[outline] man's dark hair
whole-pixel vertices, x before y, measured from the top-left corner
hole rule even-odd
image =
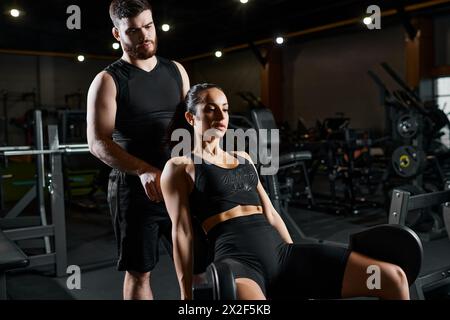
[[[150,5],[147,0],[113,0],[110,5],[109,11],[110,17],[115,27],[117,27],[119,20],[123,18],[131,18],[136,16],[146,10],[152,10]]]

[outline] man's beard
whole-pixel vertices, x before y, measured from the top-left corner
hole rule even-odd
[[[148,59],[152,57],[156,54],[157,48],[157,39],[156,37],[154,38],[156,39],[148,41],[144,43],[149,43],[154,47],[151,50],[143,48],[138,48],[138,46],[142,45],[143,43],[133,46],[125,45],[125,51],[133,58],[140,60],[144,60]]]

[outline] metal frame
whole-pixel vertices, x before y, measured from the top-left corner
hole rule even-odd
[[[39,214],[41,219],[41,223],[43,226],[47,226],[47,217],[45,208],[44,195],[45,197],[44,190],[46,184],[45,177],[45,171],[44,154],[38,154],[36,157],[37,178],[36,189],[36,195],[38,202]],[[44,143],[42,123],[42,115],[40,110],[36,110],[34,114],[35,118],[35,129],[36,149],[40,150],[44,148]],[[47,254],[51,252],[50,238],[47,236],[44,237],[45,246],[45,250]]]
[[[409,192],[398,190],[394,190],[389,213],[389,223],[405,225],[406,217],[409,211],[413,210],[426,208],[437,205],[443,205],[443,215],[446,223],[450,222],[450,182],[446,182],[446,190],[438,192],[411,196]],[[424,291],[428,290],[433,287],[438,287],[444,283],[450,283],[450,266],[447,266],[431,273],[418,277],[410,289],[411,297],[414,299],[424,300],[425,296]],[[447,230],[450,230],[450,226],[446,224]]]
[[[424,292],[429,290],[434,287],[438,287],[444,284],[450,284],[450,266],[445,267],[421,277],[417,278],[410,290],[411,296],[414,299],[421,300],[425,300],[425,296]]]
[[[50,265],[54,265],[56,276],[60,277],[66,275],[67,261],[66,230],[63,175],[62,166],[62,154],[67,153],[84,153],[89,151],[87,144],[63,145],[59,145],[58,128],[56,125],[49,125],[48,130],[49,148],[44,150],[42,127],[42,122],[41,111],[36,110],[35,114],[36,126],[36,149],[32,149],[28,146],[8,147],[0,148],[0,153],[5,157],[16,155],[37,155],[37,174],[36,185],[31,188],[8,213],[2,220],[11,224],[16,225],[14,228],[2,231],[6,236],[13,241],[30,239],[43,238],[44,242],[45,254],[37,255],[28,257],[30,264],[25,269],[31,269],[38,266]],[[21,226],[18,217],[23,210],[35,197],[39,205],[39,218],[40,226]],[[51,206],[52,224],[48,225],[44,201],[45,195],[44,190],[47,186],[51,200]],[[49,155],[49,172],[46,178],[45,171],[45,155]],[[53,249],[51,244],[50,237],[53,237]]]
[[[64,198],[64,188],[61,153],[55,153],[50,156],[51,177],[50,175],[51,180],[49,185],[49,189],[51,196],[51,205],[52,219],[55,229],[54,233],[55,237],[56,267],[56,273],[59,277],[66,273],[67,261],[66,234],[66,230]],[[51,150],[59,150],[59,146],[58,129],[56,125],[48,126],[49,146]]]
[[[26,256],[14,242],[10,239],[0,230],[0,252],[5,255],[2,260],[0,270],[0,300],[3,300],[7,299],[6,276],[6,272],[12,269],[24,267],[28,265],[29,261]]]
[[[0,300],[5,300],[7,299],[6,284],[6,276],[5,272],[0,272]]]
[[[423,209],[442,204],[450,201],[450,182],[446,182],[446,191],[443,191],[425,194],[421,194],[413,196],[408,192],[402,190],[394,189],[390,207],[388,220],[390,224],[396,224],[405,225],[408,212],[419,209]],[[433,231],[433,234],[422,233],[420,236],[425,242],[445,235],[445,227],[443,227]]]

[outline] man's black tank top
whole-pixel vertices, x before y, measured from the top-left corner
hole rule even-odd
[[[105,69],[113,78],[116,84],[117,94],[116,98],[117,108],[113,140],[126,150],[130,154],[137,157],[162,170],[166,162],[170,157],[169,149],[165,142],[167,128],[178,104],[182,101],[182,80],[180,72],[174,62],[157,56],[157,63],[153,70],[148,72],[120,59],[110,65]]]
[[[192,153],[191,156],[194,161],[195,171],[195,178],[194,187],[189,198],[191,214],[201,223],[210,217],[228,210],[239,205],[250,205],[261,206],[261,201],[257,192],[258,176],[254,166],[246,159],[236,154],[239,164],[233,168],[223,168],[208,162]]]

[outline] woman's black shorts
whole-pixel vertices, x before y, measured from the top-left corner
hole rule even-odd
[[[276,229],[271,226],[262,213],[228,220],[217,225],[208,233],[208,237],[213,244],[214,250],[214,261],[223,261],[229,264],[236,278],[249,278],[255,281],[261,288],[268,298],[275,299],[330,299],[341,298],[343,276],[350,251],[343,247],[318,244],[288,244],[283,241]]]

